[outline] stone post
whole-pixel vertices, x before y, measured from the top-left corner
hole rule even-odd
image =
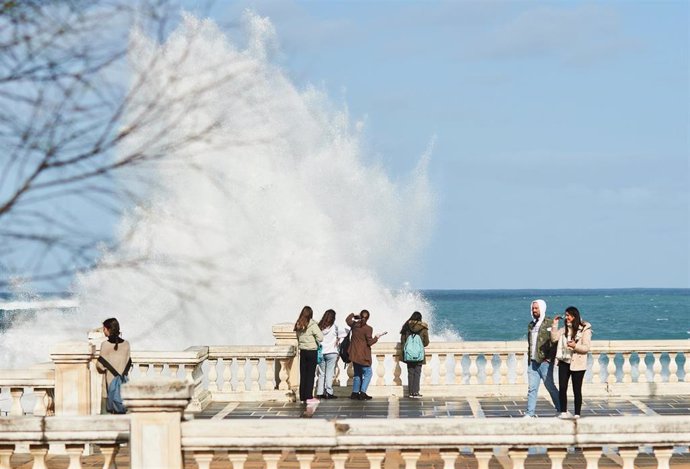
[[[91,411],[91,362],[94,351],[93,345],[85,342],[65,342],[57,344],[51,348],[50,356],[55,365],[55,412],[56,416],[65,415],[89,415]]]
[[[181,422],[183,412],[192,398],[193,384],[182,380],[164,377],[134,379],[123,385],[121,391],[124,403],[128,410],[131,422],[130,433],[131,469],[163,468],[170,469],[183,469],[183,460],[181,444]]]
[[[290,365],[289,380],[292,389],[296,389],[299,388],[299,352],[298,343],[294,329],[294,323],[280,323],[273,325],[272,330],[275,340],[275,345],[290,345],[295,347],[296,354]]]
[[[96,368],[96,363],[100,354],[100,347],[106,338],[101,327],[88,331],[88,342],[94,346],[94,354],[90,364],[91,368],[91,414],[94,415],[105,413],[105,397],[103,394],[103,389],[105,385],[105,374],[99,373]]]

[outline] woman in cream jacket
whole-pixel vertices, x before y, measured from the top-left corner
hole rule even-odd
[[[580,418],[582,403],[582,386],[587,365],[587,359],[591,344],[592,331],[591,324],[582,320],[578,309],[572,305],[565,309],[565,327],[558,329],[558,323],[560,316],[555,317],[551,329],[551,341],[558,342],[556,358],[558,363],[560,408],[560,418],[567,418],[567,392],[568,380],[572,377],[574,400],[574,418]]]

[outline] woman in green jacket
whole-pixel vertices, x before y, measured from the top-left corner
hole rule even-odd
[[[304,306],[295,324],[294,329],[297,335],[300,358],[300,384],[299,388],[300,400],[303,403],[312,404],[319,401],[313,398],[313,391],[315,375],[317,363],[317,349],[319,344],[323,339],[323,334],[317,323],[313,319],[313,312],[312,308],[308,306]]]

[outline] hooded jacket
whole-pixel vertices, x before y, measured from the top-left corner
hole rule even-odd
[[[590,323],[586,322],[582,322],[578,331],[575,336],[576,345],[572,352],[570,363],[570,371],[582,371],[587,369],[587,356],[591,346],[592,328]],[[557,344],[559,340],[566,330],[566,327],[558,329],[551,327],[551,341]]]
[[[319,344],[323,339],[323,334],[317,323],[312,318],[304,331],[297,331],[296,333],[298,341],[298,348],[301,350],[317,350]]]
[[[401,361],[405,362],[402,358],[404,355],[403,351],[405,343],[409,335],[414,334],[420,335],[424,347],[429,346],[428,324],[422,321],[408,320],[403,327],[401,334]],[[426,364],[426,353],[424,360],[420,362],[408,362],[412,364]]]
[[[532,316],[532,321],[528,324],[527,345],[528,356],[531,361],[535,359],[539,363],[546,361],[552,361],[555,357],[557,344],[552,342],[551,337],[551,331],[552,319],[546,316],[546,304],[544,300],[535,300],[530,303],[530,316]],[[536,357],[532,357],[532,331],[535,327],[538,328],[536,343]],[[532,315],[531,306],[533,302],[538,302],[540,313],[540,318],[535,320]]]

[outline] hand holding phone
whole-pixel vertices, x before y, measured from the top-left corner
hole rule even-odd
[[[387,334],[387,331],[384,331],[380,333],[377,336],[377,338],[379,338]]]

